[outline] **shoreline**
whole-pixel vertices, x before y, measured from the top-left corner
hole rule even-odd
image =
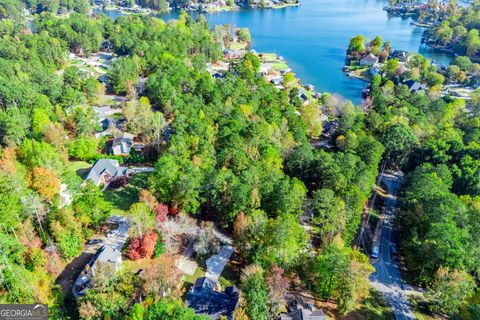
[[[165,14],[172,11],[177,10],[183,10],[189,12],[209,13],[224,12],[231,12],[238,11],[242,9],[283,9],[283,8],[300,6],[302,2],[297,2],[295,3],[287,3],[273,4],[265,7],[261,6],[240,5],[230,6],[223,6],[207,8],[195,7],[188,7],[184,8],[180,7],[169,7],[169,10],[165,11],[156,10],[148,8],[138,7],[130,7],[112,6],[108,6],[104,7],[100,5],[95,5],[91,6],[91,11],[97,10],[104,11],[115,11],[124,14],[143,14],[150,15]]]

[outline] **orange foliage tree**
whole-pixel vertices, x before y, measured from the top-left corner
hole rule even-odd
[[[58,195],[60,191],[60,180],[55,172],[49,170],[44,168],[38,167],[34,167],[29,176],[29,181],[30,187],[36,191],[44,198],[48,201],[52,201],[56,195]]]

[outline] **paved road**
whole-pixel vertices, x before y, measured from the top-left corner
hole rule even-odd
[[[379,254],[379,258],[372,261],[372,264],[375,268],[376,272],[370,277],[370,281],[373,287],[382,292],[385,297],[392,307],[397,320],[406,320],[415,319],[411,306],[405,293],[404,286],[398,264],[392,255],[391,250],[391,245],[396,245],[397,239],[397,234],[393,226],[393,220],[398,210],[396,207],[397,201],[395,195],[402,183],[401,177],[397,173],[389,174],[385,173],[381,179],[386,186],[389,194],[386,205],[384,223],[382,228]]]

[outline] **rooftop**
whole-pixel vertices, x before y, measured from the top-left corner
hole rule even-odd
[[[85,180],[91,179],[97,187],[102,181],[102,175],[106,174],[111,177],[122,176],[126,175],[127,169],[126,167],[120,167],[118,160],[108,159],[98,159],[94,164],[87,176]]]
[[[186,303],[187,306],[194,309],[197,314],[201,314],[209,316],[212,319],[220,319],[222,316],[226,316],[228,320],[233,320],[233,314],[238,305],[240,293],[238,289],[234,286],[226,288],[223,292],[215,290],[215,282],[207,277],[201,277],[196,280],[195,283],[187,294]]]

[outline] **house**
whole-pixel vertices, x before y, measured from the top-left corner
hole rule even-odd
[[[202,277],[197,279],[192,287],[187,294],[186,301],[186,306],[195,310],[195,313],[208,316],[212,319],[216,320],[225,317],[230,320],[233,320],[234,313],[239,303],[240,293],[238,289],[234,286],[227,287],[224,291],[216,291],[216,282],[206,277]]]
[[[323,131],[322,133],[324,137],[330,138],[334,134],[338,127],[338,122],[334,121],[323,122]]]
[[[223,55],[225,60],[238,59],[245,57],[246,51],[242,49],[240,50],[225,49],[224,51],[223,49]]]
[[[128,156],[132,147],[134,143],[133,141],[134,135],[131,134],[126,132],[122,132],[122,134],[114,139],[112,146],[112,151],[115,156]]]
[[[380,73],[381,69],[381,68],[379,64],[376,64],[374,65],[370,68],[369,73],[373,76],[374,76]]]
[[[113,46],[111,42],[107,39],[105,39],[102,43],[102,51],[107,52],[111,52],[113,48]]]
[[[103,245],[94,255],[90,260],[75,282],[72,288],[72,292],[75,298],[85,295],[85,291],[89,286],[91,281],[91,277],[95,274],[95,270],[100,266],[107,268],[113,272],[117,272],[120,268],[123,262],[122,255],[121,251],[112,247],[109,245]]]
[[[305,90],[303,88],[299,88],[298,93],[299,98],[303,100],[303,101],[307,101],[308,99],[308,97]]]
[[[395,50],[390,54],[389,58],[392,59],[397,59],[401,62],[408,63],[412,57],[412,56],[409,52],[401,50]]]
[[[115,114],[122,113],[122,110],[119,108],[111,108],[111,106],[103,106],[99,107],[94,107],[94,111],[96,115],[99,122],[101,122],[108,118],[110,116]]]
[[[102,184],[107,185],[113,178],[127,175],[127,168],[119,166],[118,160],[108,159],[98,159],[94,164],[87,176],[85,181],[92,180],[95,185],[98,186]]]
[[[281,86],[283,84],[284,78],[283,76],[275,76],[277,77],[273,77],[270,81],[272,83],[277,86]]]
[[[288,313],[282,314],[281,313],[280,320],[326,320],[326,316],[322,309],[315,310],[311,310],[299,307],[297,310]]]
[[[273,67],[273,64],[271,63],[262,63],[260,64],[259,73],[263,76],[264,76],[270,73],[270,71]]]
[[[375,65],[379,61],[378,57],[377,57],[371,53],[369,53],[369,54],[361,59],[360,60],[360,65],[363,66],[371,66]]]
[[[427,90],[428,88],[427,86],[419,82],[413,80],[409,80],[402,83],[407,86],[409,88],[410,92],[419,92],[417,91]]]
[[[217,282],[230,257],[233,254],[234,250],[230,245],[224,245],[217,254],[212,256],[206,260],[207,271],[205,276],[215,282]]]

